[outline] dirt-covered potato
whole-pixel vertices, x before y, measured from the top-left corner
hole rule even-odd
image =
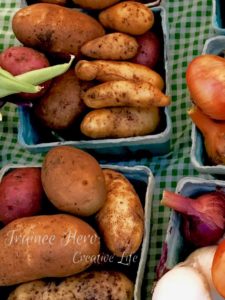
[[[82,216],[90,216],[97,212],[104,204],[106,197],[106,189],[104,177],[102,170],[98,162],[89,154],[81,150],[72,147],[64,146],[59,146],[49,151],[44,160],[42,167],[42,175],[41,173],[43,187],[48,198],[59,210]]]
[[[131,61],[135,63],[144,65],[150,68],[155,68],[155,67],[160,59],[162,45],[160,39],[156,33],[149,31],[144,34],[136,37],[136,39],[139,45],[138,51],[136,55]]]
[[[87,106],[93,108],[116,107],[124,106],[141,107],[148,108],[152,105],[160,107],[166,106],[170,104],[170,98],[163,93],[158,88],[154,86],[149,83],[142,81],[136,81],[123,80],[119,81],[111,81],[100,84],[89,89],[81,96]]]
[[[133,1],[124,1],[106,9],[99,14],[99,19],[103,26],[107,28],[110,28],[117,31],[127,33],[133,35],[139,35],[143,34],[149,30],[153,26],[154,22],[154,15],[152,11],[147,7],[144,4]]]
[[[34,108],[34,112],[37,117],[43,124],[49,128],[56,130],[61,130],[69,128],[80,116],[85,110],[85,106],[83,102],[80,97],[80,83],[75,75],[72,69],[65,73],[60,76],[56,77],[53,81],[51,86],[47,92],[36,104]]]
[[[133,284],[122,272],[102,271],[89,271],[91,272],[86,272],[67,278],[59,284],[57,285],[53,282],[36,281],[19,285],[10,295],[8,300],[38,300],[42,299],[55,300],[84,300],[93,299],[104,300],[108,299],[113,300],[129,300],[133,299],[133,291],[134,289]]]
[[[152,133],[156,129],[159,124],[160,120],[160,113],[158,107],[151,106],[150,108],[130,107],[118,107],[97,109],[90,112],[84,117],[81,123],[81,132],[88,137],[95,139],[106,138],[122,138],[146,135]]]
[[[100,246],[100,241],[98,236],[94,229],[88,224],[82,220],[73,216],[64,214],[58,214],[56,215],[43,215],[31,217],[21,218],[13,221],[0,230],[0,282],[0,286],[7,286],[48,277],[66,277],[78,273],[87,269],[93,262],[89,257],[94,257],[99,254]]]
[[[90,16],[72,9],[53,4],[43,3],[30,5],[21,9],[13,16],[12,23],[12,28],[17,39],[26,46],[40,49],[47,52],[62,53],[67,53],[77,55],[81,47],[84,43],[100,36],[104,35],[104,30],[100,23]]]
[[[137,54],[138,48],[139,46],[135,38],[130,36],[126,34],[115,32],[117,33],[111,33],[106,35],[102,37],[97,38],[84,44],[81,49],[81,53],[86,56],[97,59],[112,60],[127,60],[133,57]]]
[[[29,47],[19,46],[13,46],[4,50],[0,55],[0,67],[1,67],[10,73],[15,76],[31,71],[48,67],[50,66],[49,62],[46,56],[42,53],[36,50]],[[40,92],[34,93],[19,93],[19,97],[28,100],[39,98],[44,95],[47,90],[50,86],[51,80],[49,80],[41,84],[42,88]]]
[[[21,168],[15,169],[9,173],[5,175],[0,183],[0,221],[6,224],[16,219],[20,218],[34,215],[39,213],[41,209],[41,204],[44,193],[41,182],[41,172],[40,168],[26,167],[28,168]]]
[[[161,75],[149,68],[143,65],[138,64],[125,61],[94,60],[95,61],[80,60],[75,67],[75,71],[78,78],[85,81],[97,80],[103,82],[118,80],[125,80],[144,81],[148,82],[157,87],[161,90],[164,88],[164,81],[161,76]]]
[[[41,299],[41,296],[43,296],[43,291],[47,284],[47,283],[41,280],[35,280],[35,281],[24,283],[20,285],[12,292],[10,294],[7,300],[36,300]]]
[[[107,189],[107,199],[102,209],[98,213],[96,219],[100,233],[108,249],[115,255],[119,257],[132,255],[138,250],[141,244],[144,233],[144,213],[140,199],[131,183],[127,180],[125,176],[120,173],[113,170],[105,169],[103,171],[105,178]]]
[[[18,46],[13,46],[4,50],[0,55],[0,66],[4,69],[11,73],[14,76],[22,74],[30,71],[47,67],[50,65],[48,60],[46,56],[42,53],[34,49],[28,47]]]

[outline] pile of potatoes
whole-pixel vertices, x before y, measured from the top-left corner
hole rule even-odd
[[[43,63],[35,64],[35,60],[39,61],[44,54],[50,65],[54,58],[66,58],[70,55],[76,55],[76,64],[68,71],[45,85],[41,95],[32,94],[33,111],[32,116],[46,128],[62,133],[66,131],[81,133],[83,137],[91,139],[114,138],[123,138],[147,135],[155,132],[160,125],[161,117],[160,108],[170,104],[170,98],[163,93],[164,87],[164,81],[160,74],[148,66],[159,59],[160,47],[156,36],[150,31],[155,21],[154,13],[142,3],[133,1],[127,1],[115,3],[119,1],[90,1],[74,1],[83,7],[89,7],[93,4],[93,9],[102,9],[96,18],[74,9],[54,4],[40,3],[30,5],[19,10],[12,19],[12,26],[15,36],[23,46],[5,50],[0,56],[0,66],[15,75],[15,65],[20,65],[19,73],[47,66]],[[104,6],[111,6],[103,9],[101,4],[104,2]],[[152,54],[150,61],[146,54]],[[32,51],[41,52],[39,56]]]
[[[14,169],[5,175],[0,184],[0,198],[1,208],[0,221],[4,224],[0,230],[0,287],[16,286],[7,299],[14,300],[45,299],[76,300],[95,299],[128,300],[133,299],[134,283],[119,268],[114,259],[131,257],[137,252],[141,245],[144,233],[144,213],[141,201],[132,184],[122,173],[114,170],[102,168],[93,156],[81,150],[66,146],[59,146],[49,151],[45,157],[41,168],[29,167]],[[100,259],[106,250],[110,259],[105,262]],[[111,263],[110,270],[106,267],[107,263]]]

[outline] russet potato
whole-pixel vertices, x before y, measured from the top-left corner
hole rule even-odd
[[[22,284],[15,289],[7,300],[26,300],[30,299],[35,300],[41,299],[56,300],[73,300],[77,299],[82,300],[93,299],[104,300],[108,299],[113,300],[129,300],[133,299],[134,284],[127,276],[120,272],[110,271],[87,271],[67,278],[58,284],[54,282],[36,281]]]
[[[102,209],[97,214],[96,218],[99,230],[105,244],[110,251],[115,255],[119,257],[128,256],[134,254],[140,247],[144,233],[144,213],[140,199],[129,180],[122,174],[116,171],[108,169],[103,169],[107,188],[107,199]]]
[[[12,23],[13,32],[19,41],[26,46],[40,49],[45,52],[62,53],[67,53],[77,55],[79,52],[80,48],[84,43],[100,36],[104,35],[104,30],[100,23],[90,16],[88,15],[72,9],[53,4],[43,3],[38,3],[22,8],[13,16]]]
[[[0,286],[7,286],[47,277],[66,277],[80,272],[88,268],[92,263],[91,257],[99,254],[100,246],[99,237],[93,228],[88,224],[79,218],[64,214],[59,214],[55,215],[43,215],[31,217],[21,218],[13,221],[0,230],[0,240],[1,244],[0,251]]]
[[[104,204],[106,197],[106,189],[104,177],[102,170],[100,166],[93,156],[81,150],[66,146],[59,146],[49,151],[44,160],[42,167],[42,172],[41,177],[44,190],[49,200],[60,210],[73,214],[83,216],[90,216],[97,212]]]
[[[36,103],[34,106],[34,112],[37,117],[45,126],[54,130],[63,130],[69,128],[80,116],[85,110],[85,106],[83,102],[80,97],[80,82],[75,75],[72,69],[65,73],[55,78],[46,94],[38,101]]]

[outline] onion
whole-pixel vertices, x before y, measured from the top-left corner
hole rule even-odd
[[[208,283],[210,289],[210,293],[213,300],[225,300],[218,293],[213,283],[212,278],[212,272],[211,272],[213,260],[217,249],[216,245],[213,246],[203,247],[192,252],[184,262],[178,265],[187,265],[196,269],[200,273],[204,276]]]
[[[217,243],[223,235],[225,230],[225,193],[221,191],[216,191],[202,195],[195,199],[194,200],[190,198],[165,190],[164,189],[163,195],[162,204],[169,207],[182,214],[183,218],[183,234],[185,239],[193,245],[199,247],[207,246],[212,245]]]
[[[208,284],[204,276],[196,269],[190,266],[177,266],[165,274],[157,283],[153,293],[152,300],[181,300],[179,299],[186,300],[212,300]]]
[[[225,120],[225,59],[221,57],[215,55],[205,54],[197,57],[190,62],[187,69],[186,76],[187,85],[191,95],[193,101],[205,114],[214,119],[219,120]]]
[[[220,122],[212,120],[203,113],[196,107],[194,107],[190,109],[188,113],[192,120],[204,136],[204,142],[206,150],[208,157],[213,164],[221,164],[225,165],[225,122],[221,121]]]

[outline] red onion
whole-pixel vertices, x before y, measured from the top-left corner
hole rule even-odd
[[[198,247],[202,247],[211,245],[216,244],[223,235],[225,231],[225,193],[221,191],[216,191],[212,192],[202,195],[195,199],[193,199],[171,192],[165,190],[163,194],[162,204],[169,207],[182,214],[183,218],[183,222],[182,227],[184,238],[193,245]]]

